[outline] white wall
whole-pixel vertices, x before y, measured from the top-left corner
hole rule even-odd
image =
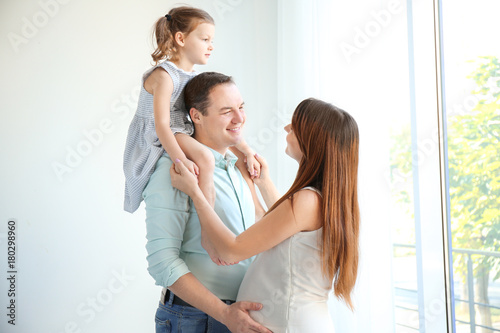
[[[0,213],[1,257],[6,258],[7,220],[13,218],[17,220],[16,291],[16,326],[8,325],[5,314],[7,301],[6,262],[2,259],[0,298],[1,308],[0,332],[153,332],[154,316],[160,289],[146,271],[144,208],[132,215],[122,211],[124,179],[122,169],[122,157],[127,129],[136,107],[137,91],[142,73],[150,66],[151,41],[150,34],[154,21],[174,5],[174,1],[79,1],[31,0],[27,1],[4,1],[0,4],[1,94],[0,102],[1,174]],[[216,21],[215,51],[209,65],[197,69],[220,71],[234,76],[247,103],[249,116],[248,130],[249,136],[265,121],[256,115],[270,105],[275,106],[276,25],[271,18],[276,15],[275,4],[264,1],[186,1],[191,5],[203,8],[211,13]],[[254,24],[257,15],[262,19],[259,25]],[[263,156],[273,151],[265,148]]]

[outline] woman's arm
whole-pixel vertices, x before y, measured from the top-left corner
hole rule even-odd
[[[246,142],[247,141],[243,140],[233,147],[230,147],[230,150],[240,159],[246,164],[246,169],[252,179],[259,176],[260,174],[261,165],[254,156],[255,152],[251,148]]]
[[[246,172],[247,168],[246,164],[244,162],[240,157],[236,163],[236,167],[239,169],[242,176],[246,182],[250,190],[254,204],[255,208],[255,220],[257,221],[261,219],[264,215],[266,212],[265,208],[262,205],[257,194],[254,182],[252,180],[248,172]]]
[[[260,176],[256,178],[253,178],[253,182],[257,185],[267,207],[270,208],[281,196],[271,179],[269,174],[269,170],[267,162],[261,155],[255,154],[255,158],[261,164],[261,169]]]
[[[229,149],[238,157],[238,161],[236,165],[247,182],[252,192],[252,194],[256,208],[256,216],[261,216],[256,219],[258,220],[265,214],[265,210],[261,205],[259,200],[252,182],[257,186],[267,207],[270,208],[281,196],[270,178],[268,166],[266,160],[261,156],[257,154],[253,154],[253,158],[259,166],[260,168],[258,176],[252,176],[245,172],[247,167],[245,159],[249,156],[244,155],[242,151],[238,149],[230,147]]]
[[[222,260],[226,262],[237,262],[251,257],[275,246],[298,232],[315,230],[321,227],[321,199],[315,191],[300,191],[294,195],[293,207],[290,199],[286,200],[275,209],[238,236],[234,235],[222,222],[206,200],[196,182],[196,177],[189,173],[182,163],[177,163],[180,170],[179,175],[173,166],[170,171],[173,186],[188,194],[192,199],[198,214],[201,225]]]

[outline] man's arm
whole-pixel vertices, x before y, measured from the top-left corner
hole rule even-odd
[[[146,204],[146,234],[147,242],[146,247],[148,254],[147,258],[148,264],[148,271],[155,281],[157,285],[165,287],[174,283],[179,277],[190,272],[185,262],[179,257],[179,253],[183,238],[186,222],[189,217],[189,198],[172,188],[170,177],[168,174],[169,167],[173,164],[170,159],[162,157],[157,163],[155,171],[151,176],[149,181],[143,193],[144,200]]]
[[[271,333],[271,331],[254,321],[249,315],[248,311],[254,311],[262,309],[262,305],[258,303],[248,302],[238,302],[231,305],[230,306],[224,303],[200,283],[192,273],[188,273],[179,278],[174,284],[169,287],[172,292],[186,302],[209,315],[227,326],[231,332],[258,332]]]

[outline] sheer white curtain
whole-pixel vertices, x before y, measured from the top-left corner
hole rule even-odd
[[[438,125],[437,95],[433,1],[401,1],[395,0],[338,2],[322,0],[278,1],[278,105],[290,111],[302,99],[311,96],[326,100],[350,112],[358,122],[360,133],[359,197],[361,210],[360,262],[358,280],[354,295],[356,311],[352,313],[341,303],[332,298],[332,315],[338,332],[443,332],[446,327],[445,277],[441,201]],[[404,145],[410,172],[397,180],[391,179],[392,161],[399,152],[393,151],[398,144]],[[402,184],[408,187],[408,210],[403,212],[397,197],[391,191]],[[280,185],[293,176],[287,160],[279,161]],[[415,254],[406,257],[393,254],[393,245],[401,242]],[[407,136],[396,138],[395,134],[406,128],[410,129]],[[403,137],[408,143],[397,142]]]

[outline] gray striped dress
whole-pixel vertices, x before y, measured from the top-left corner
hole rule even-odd
[[[125,176],[125,194],[124,207],[125,211],[132,213],[138,208],[142,199],[142,193],[151,175],[154,171],[155,165],[158,160],[165,151],[160,142],[156,133],[155,128],[153,105],[153,95],[147,92],[144,88],[144,82],[155,69],[160,67],[167,71],[172,79],[173,83],[173,91],[170,103],[170,126],[173,133],[184,133],[189,135],[193,134],[194,129],[185,109],[183,94],[183,90],[188,81],[196,75],[196,72],[185,72],[170,61],[164,61],[144,73],[139,97],[137,110],[129,127],[125,148],[123,165]]]

